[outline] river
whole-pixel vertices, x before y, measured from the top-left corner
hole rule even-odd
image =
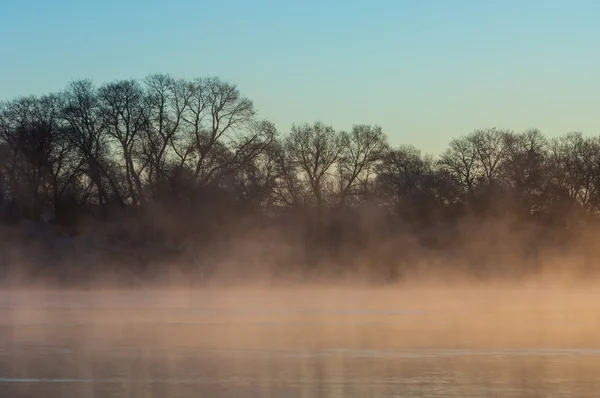
[[[591,397],[600,390],[600,306],[595,289],[347,289],[199,290],[195,292],[152,291],[120,292],[71,292],[25,291],[0,293],[0,397],[46,396],[50,397],[432,397]]]

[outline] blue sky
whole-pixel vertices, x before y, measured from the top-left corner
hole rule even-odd
[[[479,128],[494,127],[520,130],[537,126],[550,137],[574,130],[592,136],[600,131],[600,2],[579,0],[492,0],[300,1],[236,0],[210,1],[106,0],[102,1],[70,0],[0,0],[0,100],[31,94],[41,94],[62,89],[71,79],[90,78],[97,83],[124,78],[142,78],[151,73],[162,72],[185,78],[214,75],[235,82],[243,93],[254,101],[260,116],[272,120],[283,133],[294,123],[322,121],[344,130],[358,123],[380,124],[395,144],[413,144],[430,153],[440,153],[451,139]]]

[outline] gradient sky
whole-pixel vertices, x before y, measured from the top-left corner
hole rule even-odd
[[[31,94],[41,94],[61,89],[72,79],[89,78],[98,83],[124,78],[142,78],[151,73],[162,72],[185,78],[214,75],[235,82],[243,93],[254,101],[260,116],[272,120],[283,133],[294,123],[321,121],[331,124],[337,129],[347,129],[357,123],[380,124],[395,144],[413,144],[427,152],[440,153],[451,139],[479,128],[494,127],[520,130],[536,126],[550,137],[576,130],[588,135],[600,134],[600,2],[591,0],[503,0],[314,1],[222,0],[205,1],[111,0],[98,1],[74,0],[0,0],[0,100]]]

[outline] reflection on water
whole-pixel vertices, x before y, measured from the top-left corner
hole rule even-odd
[[[183,299],[166,300],[164,296],[87,295],[3,296],[0,318],[0,396],[5,397],[330,397],[424,397],[441,396],[476,397],[592,397],[600,390],[600,343],[595,313],[582,307],[594,309],[589,297],[572,298],[565,307],[553,305],[547,299],[530,306],[516,305],[505,300],[496,305],[481,306],[482,301],[422,299],[413,295],[400,299],[364,297],[335,299],[330,296],[311,299],[315,305],[302,305],[303,297],[236,297],[204,294]]]

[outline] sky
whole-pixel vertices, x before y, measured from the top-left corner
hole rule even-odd
[[[383,127],[393,145],[410,144],[435,155],[443,151],[451,140],[479,128],[497,127],[519,131],[535,127],[551,137],[578,130],[587,135],[600,135],[600,2],[589,0],[401,0],[339,1],[211,0],[103,0],[0,0],[0,101],[31,94],[39,95],[60,90],[73,80],[86,77],[98,84],[118,79],[143,78],[152,73],[166,73],[183,78],[214,76],[235,83],[243,94],[253,100],[260,117],[272,120],[283,134],[295,123],[322,121],[339,130],[349,130],[353,124],[377,124]]]

